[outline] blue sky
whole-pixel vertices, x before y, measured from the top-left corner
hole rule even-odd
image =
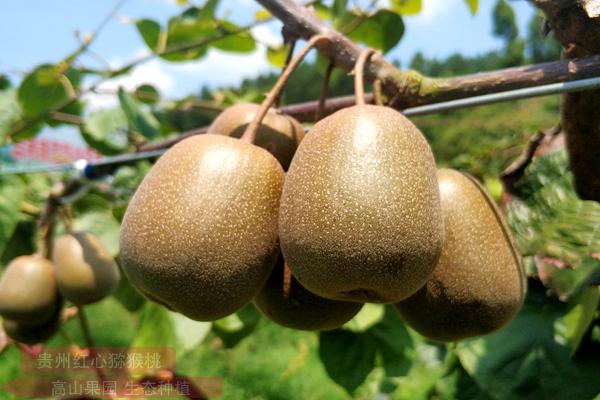
[[[114,5],[114,0],[22,0],[3,3],[0,31],[0,72],[8,73],[15,83],[24,72],[42,62],[55,62],[78,46],[77,34],[90,33]],[[428,56],[442,58],[457,51],[466,55],[476,55],[499,47],[502,43],[491,36],[491,11],[495,0],[480,0],[478,13],[472,17],[463,0],[423,0],[423,11],[417,16],[405,17],[405,35],[400,44],[388,54],[388,59],[398,59],[405,67],[417,50]],[[110,91],[121,85],[131,89],[142,83],[154,83],[165,97],[176,98],[198,91],[204,83],[213,86],[238,84],[243,78],[255,76],[271,69],[264,57],[264,47],[260,46],[252,55],[239,55],[211,50],[207,57],[197,62],[175,63],[153,60],[138,67],[129,75],[104,85],[103,89]],[[138,18],[152,18],[164,24],[170,16],[182,11],[175,0],[128,0],[106,27],[91,49],[114,67],[148,52],[132,23]],[[259,6],[251,0],[221,0],[219,14],[228,14],[236,22],[242,24],[250,22]],[[510,1],[516,12],[521,32],[525,34],[527,22],[533,14],[533,8],[524,0]],[[280,24],[276,22],[256,29],[253,33],[266,43],[279,41]],[[115,104],[114,96],[96,95],[86,98],[93,108],[109,107]],[[98,65],[96,59],[86,56],[81,59],[85,64]]]

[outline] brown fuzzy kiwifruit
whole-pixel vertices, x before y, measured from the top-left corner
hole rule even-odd
[[[302,330],[330,330],[340,327],[355,316],[362,309],[363,304],[325,299],[312,293],[305,289],[291,273],[281,254],[276,265],[265,285],[254,299],[254,303],[265,316],[274,322],[285,327]]]
[[[453,341],[490,333],[507,324],[519,310],[524,299],[526,288],[525,276],[519,255],[515,247],[509,230],[499,210],[485,190],[475,179],[454,170],[440,169],[438,175],[446,237],[442,253],[432,276],[424,287],[414,295],[395,306],[406,322],[418,332],[429,338],[440,341]]]
[[[120,278],[119,268],[111,256],[97,237],[87,232],[78,232],[62,235],[55,243],[52,254],[52,260],[55,266],[57,286],[64,298],[78,305],[90,304],[101,300],[113,292],[118,285]]]
[[[284,173],[278,161],[264,149],[226,136],[207,134],[187,138],[169,149],[156,163],[136,191],[126,211],[121,227],[120,250],[123,270],[133,285],[159,302],[195,320],[215,320],[233,313],[251,300],[261,288],[271,272],[278,253],[277,218]]]
[[[40,324],[46,322],[55,314],[59,301],[59,296],[54,274],[54,266],[49,260],[37,255],[31,256],[21,256],[16,258],[9,263],[0,278],[0,315],[5,319],[32,324]]]
[[[30,345],[46,342],[49,339],[57,332],[60,326],[61,309],[60,303],[54,314],[50,318],[50,319],[40,324],[33,324],[5,319],[2,320],[2,326],[8,337],[18,342]]]
[[[287,170],[295,152],[304,135],[304,130],[301,124],[297,120],[290,116],[282,114],[273,109],[269,109],[262,122],[257,133],[255,144],[271,152],[274,156],[281,164],[284,170]],[[240,103],[229,107],[219,114],[209,127],[207,133],[224,135],[239,138],[253,119],[260,109],[261,105],[252,103]]]
[[[434,268],[442,248],[444,232],[434,158],[427,142],[418,129],[400,113],[388,107],[368,105],[359,105],[340,110],[318,122],[299,146],[287,174],[282,195],[279,218],[279,229],[281,246],[285,259],[296,278],[310,291],[325,298],[348,301],[383,303],[395,303],[411,295],[424,285]]]

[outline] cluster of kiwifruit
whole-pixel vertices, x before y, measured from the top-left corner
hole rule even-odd
[[[41,343],[52,337],[59,329],[63,300],[67,300],[78,306],[89,304],[99,301],[111,293],[117,287],[120,277],[118,266],[96,236],[86,232],[67,233],[59,237],[52,250],[51,260],[37,254],[17,257],[9,263],[0,278],[0,313],[4,330],[9,337],[18,342],[29,344]]]
[[[399,112],[385,106],[359,105],[343,109],[317,122],[303,140],[301,125],[291,117],[270,111],[260,128],[255,145],[237,139],[259,107],[247,104],[230,107],[217,117],[207,134],[190,137],[175,145],[158,160],[135,193],[123,219],[120,242],[123,269],[136,289],[151,299],[196,320],[213,320],[227,316],[252,300],[267,317],[284,326],[297,329],[320,330],[337,328],[353,317],[365,302],[394,304],[404,320],[422,334],[436,340],[449,341],[495,331],[513,317],[522,304],[525,288],[523,269],[504,220],[484,188],[472,178],[454,170],[437,170],[429,144],[417,128]]]

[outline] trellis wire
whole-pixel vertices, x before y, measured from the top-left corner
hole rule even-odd
[[[596,89],[600,88],[600,77],[594,77],[585,79],[567,82],[555,83],[471,97],[470,98],[447,101],[427,105],[408,108],[401,112],[407,116],[416,116],[437,113],[507,101],[578,91]],[[81,177],[88,179],[94,179],[110,173],[117,167],[141,160],[155,158],[163,154],[166,149],[152,151],[124,154],[112,157],[107,157],[95,162],[88,162],[84,160],[79,160],[75,162],[51,166],[40,166],[0,169],[0,176],[5,175],[58,172],[64,172],[72,170],[79,170]]]

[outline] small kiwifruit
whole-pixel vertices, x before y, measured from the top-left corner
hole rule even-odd
[[[407,323],[424,336],[439,341],[453,341],[493,332],[509,322],[519,310],[524,299],[526,287],[525,276],[519,255],[515,247],[509,230],[500,212],[483,187],[473,178],[454,170],[440,169],[438,175],[442,207],[444,213],[446,237],[442,254],[432,276],[424,287],[411,297],[397,304],[396,308]]]
[[[297,120],[290,116],[278,113],[275,109],[269,109],[260,126],[254,143],[258,146],[264,148],[273,154],[281,164],[284,170],[287,170],[295,152],[304,135],[304,130],[301,124]],[[260,109],[261,105],[250,103],[240,103],[227,108],[217,116],[208,129],[208,133],[224,135],[238,138],[242,136],[246,128]]]
[[[96,236],[86,232],[79,232],[60,236],[53,247],[52,260],[55,266],[57,286],[64,298],[78,305],[83,305],[97,302],[112,293],[118,285],[120,277],[119,269],[114,260]]]
[[[358,105],[341,110],[318,122],[299,146],[286,177],[280,206],[279,227],[281,246],[285,259],[296,278],[310,291],[325,298],[359,302],[394,303],[411,295],[424,285],[434,268],[442,248],[444,232],[434,160],[430,147],[418,129],[400,113],[388,107],[368,105]]]
[[[277,218],[284,173],[276,159],[264,149],[226,136],[208,134],[190,137],[175,145],[160,158],[137,189],[126,211],[121,227],[120,250],[123,270],[134,286],[157,301],[195,320],[215,320],[231,314],[251,300],[261,288],[271,272],[278,254]]]
[[[55,312],[59,301],[59,297],[54,274],[54,266],[50,261],[40,256],[21,256],[16,258],[9,263],[0,278],[0,315],[7,319],[30,324],[40,324],[49,320]]]
[[[268,318],[274,322],[285,327],[302,330],[331,330],[339,327],[354,317],[362,309],[363,304],[325,299],[312,293],[305,289],[291,273],[281,254],[274,269],[262,290],[255,297],[254,302],[258,309]]]
[[[60,305],[48,321],[40,324],[31,324],[24,322],[20,322],[7,319],[2,319],[2,325],[4,330],[9,337],[15,341],[26,344],[31,345],[44,342],[51,338],[58,330],[60,325],[61,308]]]

